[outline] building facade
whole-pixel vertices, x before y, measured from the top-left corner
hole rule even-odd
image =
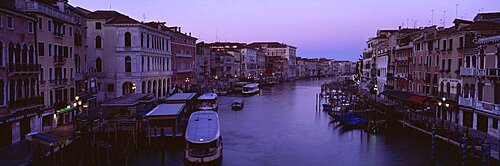
[[[144,24],[115,11],[94,11],[88,15],[87,23],[87,37],[89,69],[97,78],[98,100],[103,101],[126,95],[137,93],[151,93],[159,99],[168,95],[172,86],[172,77],[171,37],[168,33],[164,31],[164,26],[160,23]]]
[[[169,35],[171,36],[172,54],[173,83],[175,87],[180,87],[187,90],[191,89],[193,85],[197,85],[198,83],[196,79],[195,67],[196,42],[197,38],[193,37],[189,34],[182,33],[181,27],[170,27]]]

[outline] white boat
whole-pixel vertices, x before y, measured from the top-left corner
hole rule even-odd
[[[242,93],[245,94],[254,94],[259,92],[260,91],[259,84],[257,83],[252,83],[245,85],[243,88]]]
[[[198,98],[199,103],[198,108],[200,110],[217,110],[218,108],[218,95],[215,93],[211,93],[205,93],[199,97]]]
[[[236,83],[235,83],[232,90],[233,90],[233,92],[237,93],[241,93],[243,91],[244,85],[245,87],[248,83],[249,85],[249,82],[238,82]]]
[[[203,111],[199,111],[195,112],[190,116],[187,127],[186,132],[185,138],[186,142],[185,153],[185,161],[189,163],[205,163],[218,162],[222,161],[223,153],[223,148],[222,137],[220,133],[220,129],[218,115],[215,111],[210,111],[207,110]]]

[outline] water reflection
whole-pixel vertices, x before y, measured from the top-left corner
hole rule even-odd
[[[262,89],[261,93],[251,96],[243,96],[246,103],[242,111],[231,111],[231,103],[242,96],[238,95],[219,97],[219,113],[222,135],[224,139],[224,157],[222,165],[428,165],[430,161],[430,138],[415,132],[397,127],[391,132],[382,135],[369,135],[362,131],[343,128],[325,112],[315,110],[315,94],[320,91],[320,85],[327,80],[316,80],[312,79],[286,83]],[[183,157],[183,143],[168,143],[163,149],[158,147],[146,150],[136,158],[132,165],[182,165]],[[451,147],[440,144],[438,148],[438,165],[458,165],[459,160],[457,151]],[[165,155],[165,162],[160,161],[161,155]]]

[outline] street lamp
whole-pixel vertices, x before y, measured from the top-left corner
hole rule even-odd
[[[132,86],[132,93],[135,93],[136,87],[135,83],[133,83]]]
[[[444,120],[446,120],[448,118],[447,109],[450,105],[447,101],[446,103],[447,100],[444,96],[438,103],[439,108],[443,109],[442,110],[441,113],[442,115],[444,111],[445,117],[446,115],[445,119],[442,119],[443,124],[444,126]]]

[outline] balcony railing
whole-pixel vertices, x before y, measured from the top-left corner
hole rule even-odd
[[[463,76],[485,76],[486,74],[486,70],[484,69],[468,68],[462,68],[464,67],[460,68],[460,75]]]
[[[486,75],[489,77],[500,77],[500,68],[488,68],[490,69],[486,69]]]
[[[474,108],[474,104],[473,99],[469,98],[459,97],[459,105],[463,106],[470,107]]]
[[[442,98],[443,98],[443,97],[448,99],[449,100],[455,101],[459,101],[459,95],[451,93],[443,92],[437,92],[439,93],[435,93],[438,95],[434,97]]]
[[[55,56],[54,59],[54,65],[64,65],[66,61],[66,57],[60,56]]]
[[[166,54],[170,54],[170,51],[166,50],[158,49],[149,48],[141,47],[124,47],[120,46],[115,48],[115,51],[120,52],[129,52],[127,51],[136,52],[148,52],[157,53]]]
[[[70,15],[62,12],[55,8],[56,7],[52,7],[45,5],[45,4],[34,1],[29,1],[27,2],[26,3],[26,11],[30,11],[43,13],[52,17],[54,17],[64,21],[72,23],[76,23],[75,19],[72,18],[74,17]]]
[[[39,72],[41,69],[41,65],[39,64],[9,64],[9,72],[14,73],[26,73]]]
[[[9,109],[12,110],[18,110],[24,108],[25,108],[42,105],[43,103],[43,97],[41,96],[32,96],[34,97],[30,97],[19,99],[17,99],[13,101],[10,101],[9,105]]]
[[[174,56],[179,57],[190,58],[193,56],[190,54],[177,54]]]
[[[482,101],[476,101],[475,104],[477,110],[481,110],[481,111],[497,115],[500,115],[500,104],[496,104]]]

